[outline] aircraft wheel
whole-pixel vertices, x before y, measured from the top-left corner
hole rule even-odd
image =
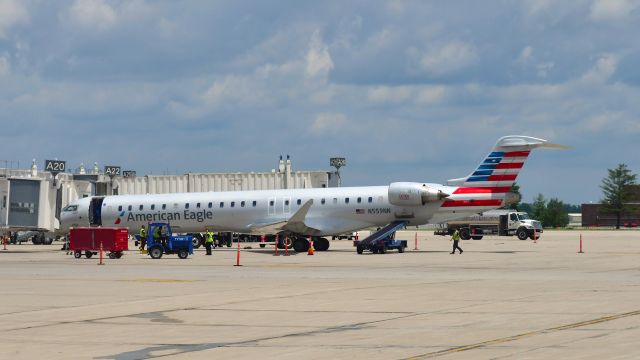
[[[460,238],[463,240],[468,240],[472,237],[471,236],[469,228],[461,228],[459,231]]]
[[[202,236],[199,234],[195,234],[192,238],[193,248],[196,249],[200,248],[202,246],[203,242]]]
[[[293,247],[294,251],[299,252],[305,252],[309,250],[309,243],[306,238],[300,237],[293,242]]]
[[[475,235],[477,236],[472,236],[472,239],[475,240],[480,240],[484,237],[481,235]]]
[[[328,250],[330,245],[329,240],[328,240],[325,238],[320,237],[313,240],[313,245],[315,250],[320,251],[326,251]]]

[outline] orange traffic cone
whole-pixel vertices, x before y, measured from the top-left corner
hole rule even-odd
[[[312,238],[313,237],[309,236],[309,241],[308,254],[306,255],[314,255],[313,245]]]

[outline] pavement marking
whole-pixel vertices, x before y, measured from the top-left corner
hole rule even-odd
[[[128,282],[141,282],[162,283],[178,283],[193,282],[204,281],[202,280],[197,280],[175,279],[171,279],[149,278],[140,278],[138,279],[131,279],[117,280],[115,281]]]
[[[530,332],[515,335],[502,338],[495,339],[473,344],[466,345],[429,353],[413,356],[406,359],[407,360],[427,359],[465,351],[513,341],[528,337],[560,331],[567,330],[610,321],[628,317],[640,315],[640,310],[612,315],[579,322]]]

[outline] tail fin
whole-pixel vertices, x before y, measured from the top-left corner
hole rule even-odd
[[[545,140],[526,136],[515,136],[513,135],[500,138],[492,150],[478,166],[475,171],[468,176],[463,178],[448,180],[448,185],[454,186],[471,187],[487,187],[504,189],[500,192],[508,192],[515,181],[527,158],[531,150],[541,147],[552,148],[567,148],[561,145],[552,144]]]

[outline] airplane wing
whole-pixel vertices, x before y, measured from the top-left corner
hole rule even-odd
[[[295,213],[287,220],[270,221],[253,223],[248,225],[247,228],[250,233],[259,234],[264,234],[275,233],[283,231],[287,231],[302,234],[318,232],[319,230],[309,226],[305,223],[305,219],[310,208],[313,204],[313,199],[310,199],[302,205],[299,210]]]

